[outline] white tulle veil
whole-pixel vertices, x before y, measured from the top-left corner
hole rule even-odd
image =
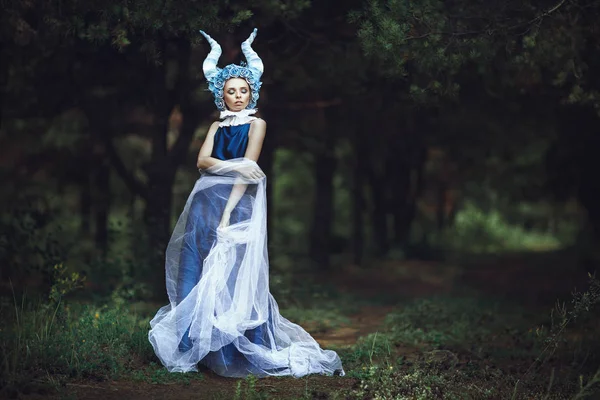
[[[245,180],[235,171],[244,166],[257,166],[254,161],[244,158],[222,161],[204,172],[196,182],[173,232],[166,253],[166,280],[169,304],[161,308],[150,323],[149,339],[160,361],[172,372],[196,371],[198,363],[203,363],[223,376],[242,377],[251,374],[258,376],[277,375],[291,375],[297,377],[313,373],[326,374],[343,373],[341,361],[334,351],[322,350],[319,345],[304,329],[281,316],[276,302],[269,290],[269,265],[267,247],[266,212],[266,178],[256,181]],[[222,229],[218,227],[223,210],[234,185],[243,185],[245,191],[232,214],[230,225]]]

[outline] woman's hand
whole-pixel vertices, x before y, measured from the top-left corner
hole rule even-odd
[[[226,209],[223,213],[221,220],[217,228],[217,230],[223,229],[228,227],[230,225],[230,221],[231,211],[227,210]]]
[[[254,180],[259,180],[265,177],[265,175],[263,171],[256,165],[244,165],[239,167],[235,170],[243,177],[247,179]]]

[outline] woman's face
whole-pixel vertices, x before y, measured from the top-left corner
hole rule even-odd
[[[250,91],[249,86],[246,80],[242,78],[232,78],[227,80],[224,86],[224,100],[227,107],[230,111],[240,111],[246,108],[250,100]]]

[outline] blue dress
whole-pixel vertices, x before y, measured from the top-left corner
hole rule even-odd
[[[334,351],[321,349],[320,345],[300,326],[284,318],[279,312],[278,304],[269,291],[269,269],[266,224],[266,179],[248,179],[239,174],[238,168],[259,168],[255,162],[244,157],[248,144],[249,124],[220,127],[215,134],[212,156],[229,163],[219,163],[204,171],[196,183],[179,218],[167,247],[165,265],[169,304],[161,308],[150,322],[149,339],[157,356],[170,372],[182,372],[197,371],[198,364],[204,365],[220,375],[229,377],[264,376],[292,376],[299,377],[315,373],[331,375],[337,372],[344,374],[340,358]],[[218,228],[224,209],[234,190],[238,202],[230,214],[230,226]]]
[[[182,301],[197,284],[201,276],[203,261],[208,254],[217,238],[214,228],[220,220],[227,199],[231,190],[231,185],[219,185],[211,192],[201,191],[196,194],[191,205],[186,231],[194,231],[195,242],[187,241],[182,248],[178,286],[178,301]],[[215,134],[213,148],[211,156],[221,160],[227,160],[244,157],[247,148],[250,123],[242,125],[220,127]],[[254,366],[237,349],[231,342],[217,351],[211,352],[200,362],[220,375],[230,375],[226,373],[234,364],[236,370],[242,369],[249,373],[255,372]],[[246,332],[245,336],[254,343],[268,346],[269,342],[265,336],[265,329],[261,326]],[[231,213],[231,223],[236,223],[248,218],[243,211],[249,209],[243,203],[252,197],[244,196]],[[179,344],[180,351],[185,352],[192,348],[188,329]],[[250,194],[256,190],[256,185],[249,185],[245,193]],[[232,292],[235,282],[227,282]],[[238,253],[243,253],[243,248],[237,249]],[[240,255],[235,267],[239,267]],[[211,193],[210,199],[206,193]],[[221,192],[221,196],[214,195]],[[232,278],[237,274],[231,274]]]

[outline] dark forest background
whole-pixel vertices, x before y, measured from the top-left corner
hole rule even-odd
[[[32,279],[54,265],[39,252],[55,252],[56,262],[72,257],[99,287],[123,281],[121,275],[135,273],[135,282],[155,283],[153,294],[162,293],[161,252],[197,175],[195,158],[209,124],[217,117],[200,68],[209,47],[197,33],[200,27],[217,37],[225,49],[220,65],[242,61],[239,45],[254,25],[261,29],[256,46],[267,67],[259,110],[270,126],[260,164],[269,177],[271,246],[275,255],[304,256],[320,268],[329,268],[338,259],[358,264],[373,257],[438,257],[442,251],[549,248],[575,244],[582,235],[594,239],[600,233],[598,102],[599,36],[595,2],[452,2],[348,2],[344,3],[274,2],[243,3],[193,2],[178,5],[173,2],[7,2],[2,22],[2,95],[3,279]],[[116,260],[118,253],[132,264],[106,266],[101,260]]]
[[[218,116],[200,66],[210,49],[197,30],[206,31],[224,47],[219,66],[243,61],[239,45],[256,26],[259,34],[253,46],[266,64],[258,110],[269,126],[259,164],[268,176],[269,238],[273,290],[286,302],[297,276],[332,276],[350,265],[367,271],[382,262],[416,260],[452,263],[508,253],[570,251],[574,261],[561,267],[573,276],[593,274],[600,260],[600,74],[600,2],[591,0],[319,1],[258,0],[247,1],[3,0],[0,20],[0,178],[2,187],[0,225],[0,276],[4,295],[36,292],[55,302],[70,294],[98,303],[116,294],[126,301],[166,301],[163,253],[172,228],[198,175],[195,159],[208,127]]]

